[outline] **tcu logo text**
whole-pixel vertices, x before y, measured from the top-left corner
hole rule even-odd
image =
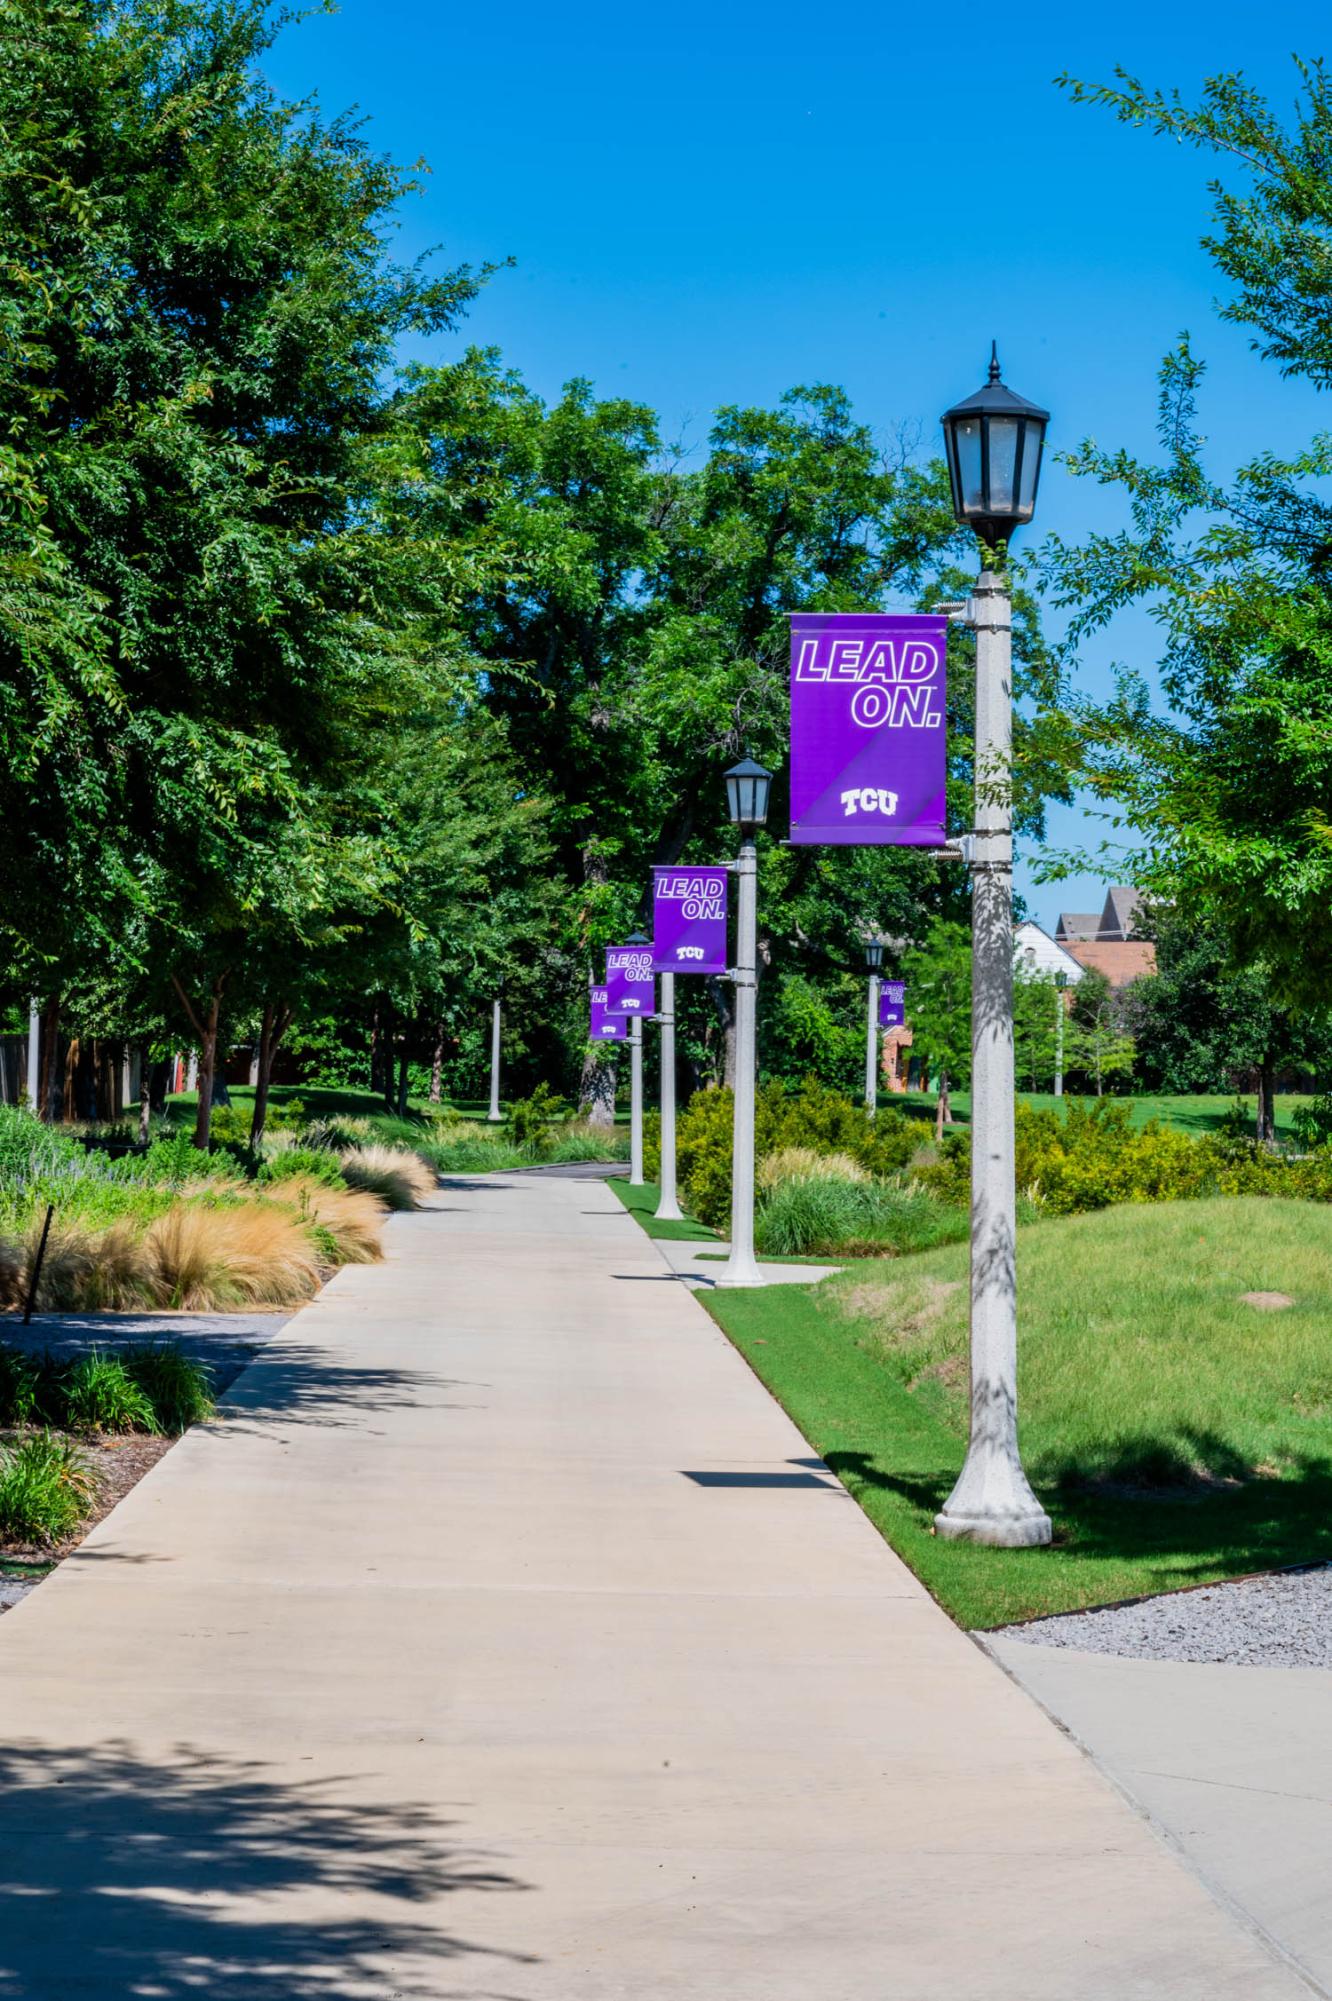
[[[676,948],[676,956],[678,960],[700,961],[705,957],[705,952],[703,947],[680,946]]]
[[[875,788],[854,788],[840,793],[845,818],[861,814],[875,814],[890,818],[897,816],[898,795],[890,790]]]

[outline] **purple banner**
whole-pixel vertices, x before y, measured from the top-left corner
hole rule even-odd
[[[721,867],[675,867],[654,867],[654,936],[652,965],[654,971],[715,974],[727,971],[727,908],[728,870]]]
[[[946,619],[940,615],[791,614],[791,831],[792,844],[938,846],[945,838],[945,705]]]
[[[606,948],[607,1013],[611,1015],[637,1015],[645,1017],[655,1012],[655,983],[652,976],[652,947],[644,945]]]
[[[905,1025],[905,984],[899,981],[883,981],[880,986],[879,1009],[879,1027],[884,1030]]]
[[[608,996],[606,986],[590,988],[591,1011],[590,1028],[590,1039],[596,1041],[611,1039],[616,1040],[626,1039],[628,1034],[627,1019],[624,1015],[607,1015],[606,1008]]]

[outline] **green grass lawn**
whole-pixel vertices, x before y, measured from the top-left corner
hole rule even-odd
[[[716,1238],[716,1232],[692,1218],[679,1222],[657,1220],[654,1213],[660,1200],[660,1185],[648,1183],[632,1188],[624,1178],[613,1178],[607,1184],[649,1236],[654,1238],[692,1241],[702,1241]]]
[[[886,1537],[962,1624],[980,1628],[1285,1565],[1332,1559],[1332,1211],[1314,1204],[1255,1199],[1122,1207],[1019,1231],[1021,1441],[1029,1474],[1056,1527],[1049,1550],[1001,1551],[937,1540],[930,1528],[963,1460],[966,1431],[966,1248],[958,1245],[890,1263],[861,1264],[814,1287],[705,1295],[704,1304]],[[1285,1292],[1296,1304],[1273,1312],[1244,1303],[1244,1292]]]
[[[1235,1101],[1234,1095],[1140,1095],[1132,1097],[1132,1124],[1138,1128],[1155,1119],[1196,1136],[1218,1132]],[[900,1095],[883,1094],[879,1104],[903,1110],[911,1116],[932,1121],[936,1112],[934,1095],[915,1091]],[[1294,1137],[1290,1119],[1296,1108],[1313,1102],[1307,1094],[1278,1095],[1275,1106],[1278,1136]],[[1069,1100],[1055,1098],[1052,1093],[1020,1092],[1022,1101],[1038,1109],[1061,1109]],[[957,1123],[966,1124],[970,1117],[970,1097],[968,1092],[951,1093],[952,1112]],[[1256,1103],[1251,1095],[1243,1099],[1252,1122]]]

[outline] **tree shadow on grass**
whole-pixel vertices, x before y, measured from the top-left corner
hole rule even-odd
[[[1088,1562],[1159,1564],[1161,1590],[1199,1578],[1332,1560],[1332,1459],[1300,1454],[1281,1469],[1252,1466],[1219,1435],[1183,1428],[1169,1439],[1143,1435],[1119,1439],[1088,1458],[1047,1459],[1034,1468],[1033,1486],[1054,1521],[1056,1549]],[[926,1532],[956,1482],[957,1466],[897,1472],[865,1452],[828,1450],[824,1461],[850,1489],[896,1496],[917,1515],[916,1529]]]
[[[460,1840],[456,1827],[427,1808],[403,1802],[355,1804],[329,1797],[329,1780],[288,1783],[254,1762],[235,1762],[187,1746],[158,1760],[115,1742],[81,1750],[22,1745],[0,1749],[0,1995],[11,2001],[53,2001],[76,1994],[111,2001],[306,2001],[365,1995],[503,1997],[511,1989],[504,1972],[531,1957],[470,1941],[450,1927],[446,1903],[459,1893],[500,1894],[527,1888]],[[469,1960],[460,1988],[443,1969]]]

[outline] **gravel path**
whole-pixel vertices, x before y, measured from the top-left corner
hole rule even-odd
[[[1332,1668],[1332,1564],[1307,1571],[1267,1576],[1170,1594],[1127,1606],[1059,1616],[999,1630],[1003,1637],[1014,1641],[1135,1658],[1255,1666]]]

